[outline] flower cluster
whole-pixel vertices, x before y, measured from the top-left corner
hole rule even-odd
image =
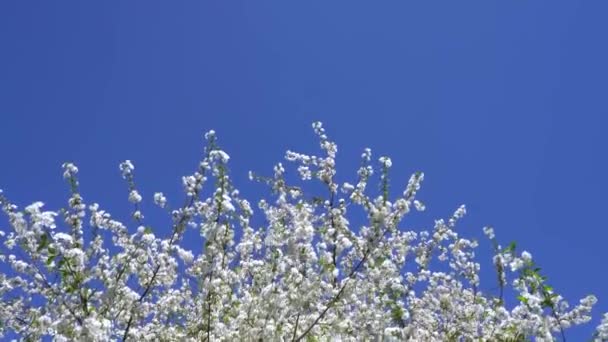
[[[436,220],[432,229],[419,231],[404,230],[403,219],[413,210],[424,211],[426,206],[416,198],[425,175],[415,172],[399,196],[391,198],[389,190],[390,158],[383,156],[375,162],[369,149],[363,151],[360,167],[350,183],[336,180],[337,145],[329,139],[321,123],[312,124],[320,142],[321,156],[287,151],[286,161],[293,164],[300,179],[296,185],[286,180],[287,169],[279,162],[270,177],[249,176],[268,185],[273,194],[257,204],[261,225],[253,227],[254,210],[252,204],[241,196],[229,177],[229,155],[218,147],[215,131],[204,134],[208,145],[196,171],[182,178],[186,198],[182,206],[169,210],[166,195],[157,191],[151,200],[171,215],[169,230],[146,224],[139,204],[145,199],[136,188],[133,162],[120,163],[120,171],[128,186],[128,201],[134,206],[130,225],[116,220],[97,203],[86,205],[78,187],[78,168],[72,163],[63,164],[63,174],[72,191],[66,209],[45,212],[43,202],[35,202],[21,210],[0,192],[0,204],[8,219],[9,230],[0,232],[0,337],[36,340],[51,337],[57,341],[179,341],[286,340],[505,341],[549,341],[566,336],[568,327],[588,322],[595,297],[589,295],[572,308],[547,282],[528,251],[519,252],[514,244],[501,247],[492,228],[483,228],[495,251],[491,265],[496,271],[498,284],[482,287],[479,273],[481,267],[474,254],[479,242],[461,236],[456,227],[467,211],[463,205],[445,219]],[[200,238],[201,251],[188,250],[182,242],[189,229]],[[608,342],[608,315],[604,317],[593,339]],[[318,180],[326,196],[308,195],[303,185]],[[376,174],[380,192],[368,189]],[[365,212],[365,221],[356,218],[355,211]],[[505,297],[514,293],[516,300],[507,301]],[[55,219],[63,215],[65,225]]]

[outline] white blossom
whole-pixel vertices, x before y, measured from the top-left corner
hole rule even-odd
[[[484,227],[483,230],[484,234],[490,239],[494,239],[495,238],[494,229],[491,227]]]
[[[160,207],[163,208],[166,206],[167,200],[163,193],[159,192],[158,192],[154,194],[154,203]]]
[[[54,236],[55,240],[63,242],[70,244],[73,243],[73,239],[70,235],[63,233],[56,233]]]
[[[132,175],[133,169],[134,171],[134,166],[130,160],[125,160],[125,161],[121,163],[119,167],[121,171],[123,178],[125,178],[125,179]]]
[[[222,163],[226,163],[228,162],[230,158],[228,154],[221,150],[214,150],[210,152],[210,156],[212,159],[216,159],[221,161]]]
[[[68,179],[75,176],[78,172],[78,168],[72,163],[65,163],[61,166],[64,170],[63,177],[66,179]]]
[[[605,313],[602,320],[600,324],[597,328],[596,330],[596,334],[593,341],[596,342],[601,342],[608,341],[608,313]]]
[[[178,253],[180,258],[186,263],[190,263],[193,261],[194,257],[193,253],[192,252],[178,247],[177,250]]]
[[[207,140],[212,139],[214,137],[215,137],[216,132],[214,130],[210,130],[204,134],[204,138]]]
[[[384,166],[387,168],[390,168],[392,166],[392,162],[390,158],[385,156],[383,156],[379,158],[379,162]]]

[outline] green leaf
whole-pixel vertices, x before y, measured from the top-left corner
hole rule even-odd
[[[49,266],[57,256],[58,255],[49,255],[46,261],[46,265]]]
[[[46,233],[42,235],[41,234],[39,245],[37,249],[37,253],[38,252],[42,251],[45,247],[47,247],[49,243],[47,234]]]
[[[404,313],[402,308],[398,306],[393,306],[392,310],[391,311],[391,315],[393,319],[393,320],[398,322],[402,320],[403,316]]]
[[[318,340],[317,338],[311,335],[307,335],[306,340],[308,342],[317,342]]]
[[[516,243],[515,242],[511,242],[504,250],[504,252],[511,252],[515,251],[516,247]]]

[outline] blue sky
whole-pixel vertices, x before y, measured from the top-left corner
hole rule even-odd
[[[231,154],[232,176],[245,195],[259,199],[265,188],[247,182],[248,169],[268,174],[287,148],[312,153],[317,146],[309,124],[319,119],[339,145],[339,175],[351,181],[362,149],[368,145],[376,153],[392,156],[394,187],[399,190],[413,171],[422,170],[427,175],[421,196],[429,209],[413,221],[432,224],[432,218],[449,216],[461,202],[468,205],[469,214],[459,227],[464,235],[482,237],[482,226],[493,225],[501,242],[517,241],[520,248],[530,250],[556,289],[572,302],[591,292],[599,297],[594,323],[572,333],[576,340],[588,335],[598,322],[599,312],[608,311],[607,260],[608,163],[607,158],[608,25],[606,1],[386,1],[373,3],[356,1],[128,2],[0,2],[0,144],[1,148],[0,187],[21,206],[40,199],[58,208],[68,196],[59,167],[64,160],[78,163],[85,200],[98,202],[120,214],[128,208],[125,183],[120,178],[118,163],[126,158],[135,161],[138,184],[149,200],[155,191],[165,191],[179,204],[180,177],[191,172],[200,156],[203,131],[216,129],[222,146]],[[488,270],[490,244],[481,244],[480,253]]]

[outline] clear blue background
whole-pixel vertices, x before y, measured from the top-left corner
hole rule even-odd
[[[126,189],[116,165],[126,158],[135,161],[137,182],[149,201],[154,191],[165,191],[175,203],[181,203],[180,176],[191,173],[200,158],[203,132],[213,128],[218,132],[222,146],[232,155],[232,177],[247,197],[260,198],[266,189],[247,181],[248,169],[268,174],[287,148],[312,153],[317,147],[309,124],[314,120],[321,120],[339,145],[339,174],[343,180],[352,180],[361,150],[366,146],[394,158],[393,179],[396,192],[414,171],[423,170],[427,177],[421,195],[430,209],[413,221],[432,223],[432,218],[449,216],[461,202],[468,205],[469,214],[459,227],[464,235],[482,238],[481,227],[493,224],[501,242],[518,241],[518,246],[531,251],[552,284],[572,302],[589,293],[597,294],[600,300],[593,323],[570,334],[572,340],[583,340],[598,322],[600,312],[608,311],[607,262],[608,163],[607,158],[608,1],[471,1],[282,1],[152,2],[1,1],[0,14],[0,187],[21,206],[40,199],[57,208],[63,204],[68,192],[59,168],[63,160],[75,161],[81,169],[82,190],[86,200],[95,201],[127,217]],[[479,247],[486,271],[490,273],[489,244]],[[495,287],[491,273],[483,287]]]

